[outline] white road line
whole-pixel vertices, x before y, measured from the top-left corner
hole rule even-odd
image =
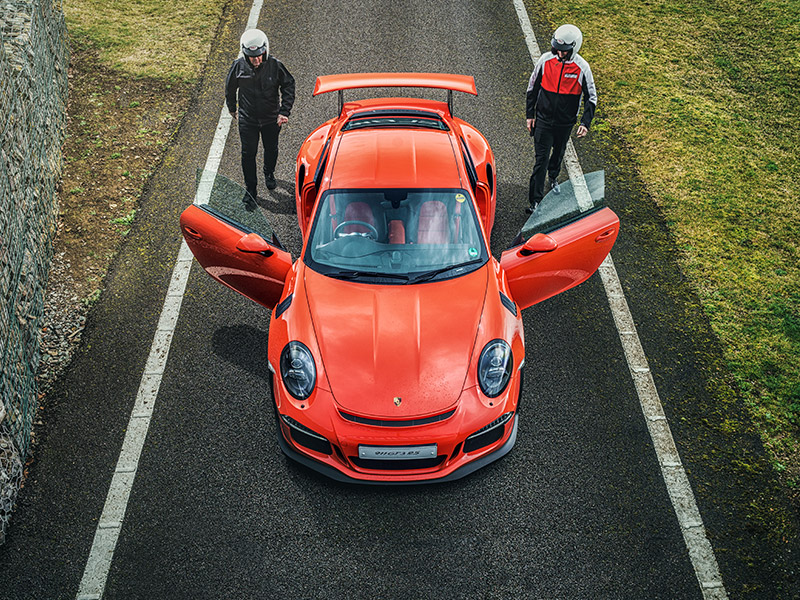
[[[186,243],[182,241],[153,341],[130,418],[121,450],[78,591],[75,600],[98,600],[102,597],[130,495],[166,363],[192,263],[193,257]],[[224,103],[194,202],[207,205],[214,179],[224,150],[232,119]],[[247,25],[248,29],[256,27],[264,0],[255,0],[251,8]]]
[[[661,470],[692,564],[705,600],[727,600],[728,596],[724,587],[716,558],[707,536],[697,504],[665,416],[653,378],[611,256],[610,254],[599,268],[600,274],[635,387]],[[571,139],[565,157],[565,164],[570,179],[575,187],[582,210],[592,206],[583,172]],[[541,56],[523,0],[512,0],[534,65]],[[589,203],[586,207],[581,201],[588,199]]]

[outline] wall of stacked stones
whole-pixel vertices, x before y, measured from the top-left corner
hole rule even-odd
[[[0,396],[0,544],[4,539],[9,518],[22,478],[23,468],[30,445],[32,425],[38,403],[35,376],[39,362],[39,328],[58,214],[56,191],[61,172],[61,152],[66,120],[68,45],[61,0],[0,0],[0,295],[3,299],[0,315]]]

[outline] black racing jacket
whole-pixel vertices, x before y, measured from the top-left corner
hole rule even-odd
[[[584,100],[584,110],[580,122],[588,129],[594,116],[597,100],[597,95],[594,80],[588,62],[579,55],[575,55],[573,59],[562,62],[551,52],[546,52],[538,60],[530,79],[526,96],[526,115],[528,119],[535,118],[537,123],[548,126],[571,126],[576,123],[582,96]]]
[[[228,110],[232,113],[237,110],[237,89],[238,91],[238,117],[241,123],[256,125],[263,125],[275,122],[279,114],[289,117],[295,98],[295,81],[281,61],[270,55],[257,69],[253,68],[244,56],[234,61],[229,71],[226,81],[226,102]]]

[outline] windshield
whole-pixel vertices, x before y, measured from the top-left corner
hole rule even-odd
[[[320,273],[334,277],[381,283],[414,283],[455,277],[477,269],[489,259],[468,193],[461,189],[402,189],[360,190],[329,190],[324,194],[312,228],[304,259],[307,265]]]

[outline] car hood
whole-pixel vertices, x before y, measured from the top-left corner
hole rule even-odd
[[[334,279],[306,269],[305,288],[318,345],[333,397],[342,409],[359,415],[393,419],[399,419],[436,414],[454,406],[460,396],[467,373],[485,300],[488,268],[485,266],[466,275],[449,280],[411,285],[372,285]]]

